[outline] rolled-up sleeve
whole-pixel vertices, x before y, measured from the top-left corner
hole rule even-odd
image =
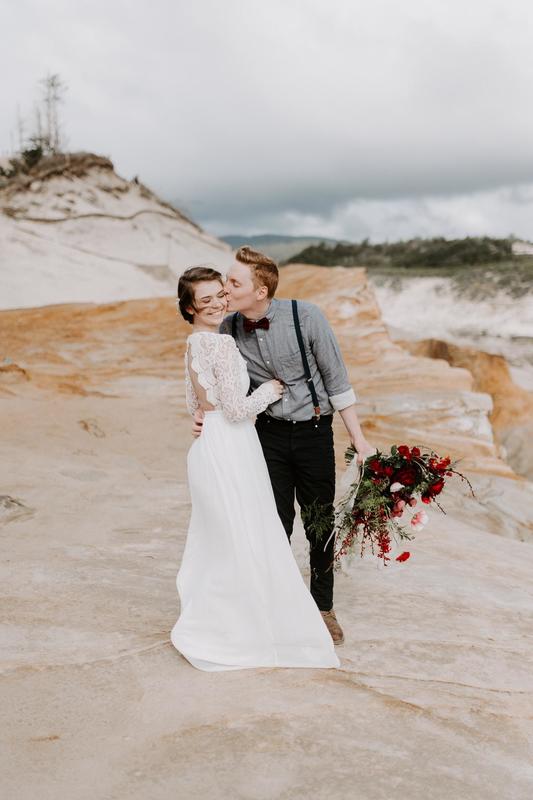
[[[356,403],[356,395],[349,381],[348,375],[337,340],[325,316],[317,306],[309,304],[307,308],[309,313],[309,336],[312,350],[330,402],[335,411],[340,411]]]

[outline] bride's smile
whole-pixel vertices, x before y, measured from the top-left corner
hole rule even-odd
[[[194,329],[198,331],[203,330],[217,331],[227,311],[228,303],[226,292],[224,288],[218,280],[205,280],[197,283],[194,287],[194,304],[188,307],[187,310],[194,320],[193,325]]]

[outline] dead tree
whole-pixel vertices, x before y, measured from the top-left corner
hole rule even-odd
[[[43,87],[43,100],[45,119],[45,127],[42,133],[42,139],[43,151],[55,154],[61,152],[62,142],[62,134],[59,113],[59,106],[63,101],[63,97],[67,87],[61,80],[58,74],[49,74],[44,78],[40,82]]]

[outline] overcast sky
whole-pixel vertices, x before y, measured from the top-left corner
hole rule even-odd
[[[1,153],[8,152],[19,103],[22,114],[30,114],[41,76],[56,71],[68,85],[62,116],[70,150],[89,150],[112,157],[118,172],[129,179],[136,174],[155,191],[176,202],[209,230],[218,233],[279,233],[323,235],[357,240],[367,236],[375,241],[420,235],[513,234],[533,240],[533,4],[527,0],[154,0],[0,0]]]

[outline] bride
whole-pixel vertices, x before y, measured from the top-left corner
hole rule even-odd
[[[178,291],[179,308],[184,318],[192,324],[193,331],[188,338],[185,357],[185,380],[187,407],[191,414],[201,408],[206,413],[202,434],[190,447],[187,462],[192,511],[182,562],[176,580],[182,611],[170,634],[173,645],[196,668],[207,671],[262,667],[339,667],[331,636],[301,575],[277,511],[266,463],[254,424],[255,416],[282,398],[283,384],[276,380],[266,381],[248,396],[249,380],[246,365],[232,337],[218,332],[228,306],[221,274],[207,265],[188,269],[179,280]]]

